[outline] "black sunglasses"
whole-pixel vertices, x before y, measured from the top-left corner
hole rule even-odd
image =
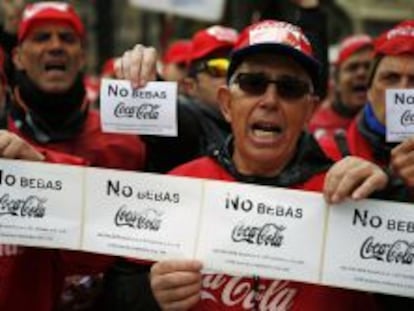
[[[249,94],[257,96],[262,95],[265,93],[270,83],[275,83],[277,91],[279,96],[285,99],[290,100],[300,99],[311,92],[311,87],[309,83],[305,81],[293,77],[287,76],[282,76],[277,79],[270,79],[263,73],[239,73],[232,82],[238,84],[241,90]]]

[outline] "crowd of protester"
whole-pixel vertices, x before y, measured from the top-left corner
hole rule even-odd
[[[328,203],[338,203],[347,199],[358,200],[370,197],[403,202],[414,202],[414,136],[398,144],[385,141],[386,125],[385,93],[387,89],[414,89],[414,20],[402,21],[376,38],[363,34],[353,34],[342,41],[330,76],[325,25],[316,0],[310,0],[314,6],[302,5],[296,24],[272,20],[256,21],[239,31],[222,25],[214,25],[198,31],[192,37],[174,41],[162,56],[154,48],[137,44],[120,57],[107,60],[98,80],[85,76],[86,30],[81,19],[70,4],[63,2],[37,2],[24,6],[22,1],[1,1],[5,17],[0,34],[0,157],[5,158],[158,173],[238,182],[322,192]],[[26,310],[41,311],[64,310],[291,310],[365,310],[414,310],[413,299],[290,281],[265,279],[248,274],[244,278],[227,275],[202,273],[203,263],[196,260],[172,260],[151,262],[72,251],[0,244],[0,310]],[[102,132],[99,111],[99,78],[129,79],[134,88],[144,87],[149,81],[174,81],[178,82],[177,117],[178,133],[176,137],[111,134]],[[235,283],[243,284],[243,298],[231,301],[227,298],[238,294]],[[332,96],[328,95],[329,86],[334,88]],[[275,290],[282,281],[284,290]],[[224,288],[234,291],[223,295]]]

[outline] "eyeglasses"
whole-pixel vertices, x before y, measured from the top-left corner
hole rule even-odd
[[[239,85],[240,89],[249,94],[256,96],[263,95],[266,91],[270,83],[274,83],[276,87],[279,96],[285,99],[290,100],[294,100],[303,98],[307,94],[311,93],[311,87],[309,83],[305,81],[293,77],[287,76],[282,76],[277,79],[270,79],[263,73],[239,73],[234,79],[231,83],[235,83]]]
[[[220,78],[225,77],[227,76],[227,72],[229,65],[229,60],[224,58],[218,58],[214,59],[211,59],[200,63],[193,71],[193,75],[200,72],[205,72],[211,76],[213,77]]]

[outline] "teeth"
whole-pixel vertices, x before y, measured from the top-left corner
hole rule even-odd
[[[267,138],[272,138],[276,136],[279,132],[279,131],[266,130],[260,129],[254,129],[253,132],[254,135],[258,137]]]

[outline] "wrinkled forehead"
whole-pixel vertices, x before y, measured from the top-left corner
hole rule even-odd
[[[377,71],[392,71],[394,72],[403,74],[408,73],[414,74],[414,54],[410,54],[406,53],[408,54],[397,55],[393,55],[383,56],[380,61],[377,67]]]
[[[245,71],[250,71],[254,72],[261,71],[271,74],[281,75],[279,74],[293,75],[311,80],[307,72],[300,63],[293,58],[287,55],[281,54],[276,54],[262,53],[248,56],[245,58],[236,70],[236,72]]]
[[[38,33],[50,33],[54,32],[65,33],[70,33],[76,36],[79,40],[81,39],[77,32],[76,32],[74,28],[69,22],[60,20],[40,20],[33,23],[27,33],[26,38]]]

